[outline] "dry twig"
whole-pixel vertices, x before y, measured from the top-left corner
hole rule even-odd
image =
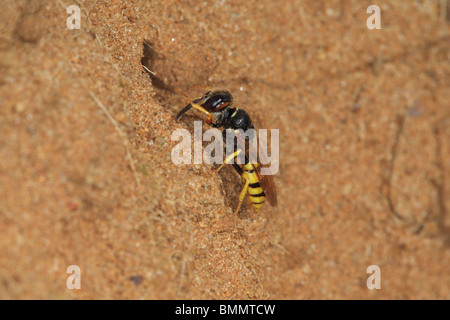
[[[114,126],[116,130],[123,140],[123,143],[125,147],[128,160],[129,160],[130,166],[132,170],[138,187],[140,187],[140,180],[135,168],[134,160],[133,159],[128,145],[129,143],[126,134],[121,129],[116,121],[105,107],[97,97],[90,91],[89,92],[89,93],[94,101],[96,102],[99,107],[105,114]]]

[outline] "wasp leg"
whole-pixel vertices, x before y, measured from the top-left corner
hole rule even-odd
[[[245,197],[250,183],[248,179],[244,177],[244,178],[246,181],[242,190],[239,196],[239,203],[237,208],[234,214],[235,216],[235,227],[237,230],[237,215],[241,206],[242,203]]]
[[[240,165],[239,165],[235,163],[232,164],[236,172],[237,172],[239,176],[242,176],[243,172],[243,171]]]
[[[226,158],[223,164],[217,169],[215,170],[218,172],[222,169],[224,165],[229,163],[232,159],[238,156],[239,156],[239,155],[242,151],[243,150],[239,149],[238,150],[226,157]]]

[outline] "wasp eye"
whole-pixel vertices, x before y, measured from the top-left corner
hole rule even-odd
[[[231,104],[232,100],[232,95],[227,92],[219,92],[212,94],[202,105],[202,107],[211,112],[219,111],[221,110],[230,104]]]

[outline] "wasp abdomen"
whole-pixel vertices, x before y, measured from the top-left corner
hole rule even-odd
[[[243,180],[244,184],[247,179],[249,181],[249,185],[247,190],[247,194],[250,201],[255,208],[258,209],[262,207],[265,201],[265,194],[261,186],[257,172],[255,170],[259,166],[256,164],[252,164],[248,163],[243,166],[242,182]]]

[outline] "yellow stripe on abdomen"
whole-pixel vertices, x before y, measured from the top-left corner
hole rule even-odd
[[[242,181],[245,182],[247,179],[249,182],[249,186],[247,190],[247,195],[250,201],[255,208],[258,209],[262,207],[265,201],[265,195],[263,190],[260,184],[259,178],[255,170],[257,168],[257,164],[253,165],[249,164],[245,164],[243,167]]]

